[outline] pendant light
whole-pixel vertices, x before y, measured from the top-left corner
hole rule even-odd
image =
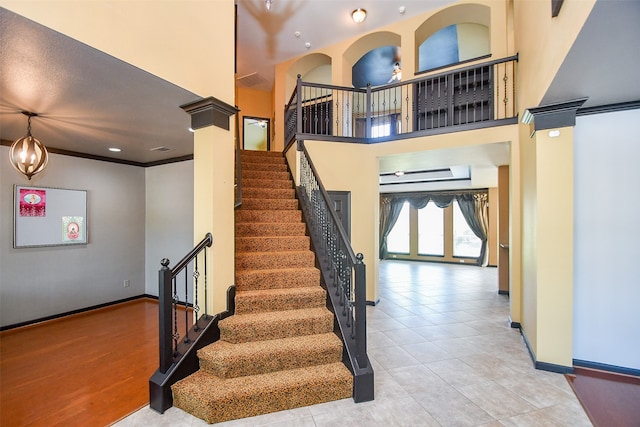
[[[48,153],[44,145],[38,140],[31,135],[31,118],[39,114],[26,111],[21,112],[28,117],[27,135],[18,139],[11,145],[10,152],[10,159],[11,163],[16,170],[26,176],[30,181],[32,176],[42,171],[46,167],[48,160]]]

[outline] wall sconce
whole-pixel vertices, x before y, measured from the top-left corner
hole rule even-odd
[[[354,22],[359,23],[363,22],[366,18],[367,14],[366,10],[361,8],[358,8],[352,12],[352,18]]]
[[[38,140],[31,135],[31,118],[39,114],[26,111],[21,112],[28,117],[27,135],[18,139],[11,145],[10,152],[10,159],[11,163],[16,170],[26,176],[30,181],[32,176],[44,170],[48,162],[48,153],[44,145]]]

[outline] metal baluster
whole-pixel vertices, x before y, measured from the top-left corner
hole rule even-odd
[[[173,342],[173,347],[174,349],[173,356],[176,357],[179,355],[178,350],[178,342],[179,336],[178,332],[177,315],[177,306],[178,300],[177,287],[177,283],[176,278],[172,278],[173,292],[172,298],[173,302],[173,336],[172,334]]]
[[[198,331],[200,330],[198,322],[199,320],[198,291],[198,281],[200,273],[198,267],[198,256],[195,259],[195,269],[193,274],[194,276],[194,302],[193,307],[195,320],[194,327],[194,331]]]
[[[185,305],[184,303],[185,311],[185,334],[184,343],[189,343],[190,341],[188,334],[189,328],[188,315],[189,317],[188,308],[188,268],[185,268],[184,271],[185,296]]]
[[[204,253],[204,270],[205,268],[204,275],[204,292],[205,300],[204,304],[205,310],[204,316],[207,320],[209,319],[208,310],[208,306],[207,293],[208,287],[207,260],[207,254],[208,250],[209,249],[205,248]]]

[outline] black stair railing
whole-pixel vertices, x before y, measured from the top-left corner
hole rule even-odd
[[[346,351],[345,361],[354,374],[354,401],[359,402],[373,400],[373,371],[367,355],[366,316],[366,267],[363,261],[363,255],[354,253],[346,233],[304,145],[303,141],[299,141],[298,148],[301,152],[300,157],[300,184],[297,189],[298,195],[320,267],[324,282],[327,288]]]
[[[207,309],[209,273],[207,269],[208,248],[213,245],[213,236],[208,232],[203,239],[171,269],[169,259],[162,259],[159,274],[159,367],[149,380],[150,407],[161,413],[173,405],[171,385],[198,370],[197,350],[219,339],[218,321],[234,313],[235,287],[230,287],[227,293],[227,311],[212,316]],[[179,318],[184,310],[184,331],[179,329]],[[179,292],[184,286],[184,302],[179,300]],[[190,290],[193,290],[193,304],[188,304]],[[202,311],[199,299],[201,292],[204,299]]]
[[[187,303],[190,289],[192,285],[194,290],[192,310],[195,321],[193,327],[193,332],[200,332],[201,324],[211,320],[211,316],[207,312],[206,296],[207,292],[207,248],[212,246],[213,240],[211,233],[207,233],[204,239],[197,245],[181,260],[173,268],[169,268],[170,260],[165,258],[161,262],[162,267],[159,273],[159,329],[160,365],[159,369],[161,373],[166,373],[169,368],[186,350],[185,346],[178,346],[183,343],[188,347],[193,341],[189,334],[189,318],[191,314]],[[205,301],[203,314],[200,318],[200,308],[198,304],[198,289],[201,273],[198,263],[199,253],[203,253],[204,268],[203,275]],[[184,306],[184,335],[181,336],[178,326],[179,305]],[[184,303],[179,303],[178,290],[179,283],[184,285]],[[190,272],[189,266],[193,266]]]
[[[295,139],[311,139],[358,143],[373,143],[457,131],[517,123],[516,82],[518,55],[467,66],[438,73],[429,73],[414,79],[375,87],[355,88],[304,82],[299,75],[295,90],[285,108],[285,146]]]

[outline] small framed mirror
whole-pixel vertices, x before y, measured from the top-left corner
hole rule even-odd
[[[243,116],[243,150],[254,150],[269,151],[270,147],[270,119],[266,118]]]

